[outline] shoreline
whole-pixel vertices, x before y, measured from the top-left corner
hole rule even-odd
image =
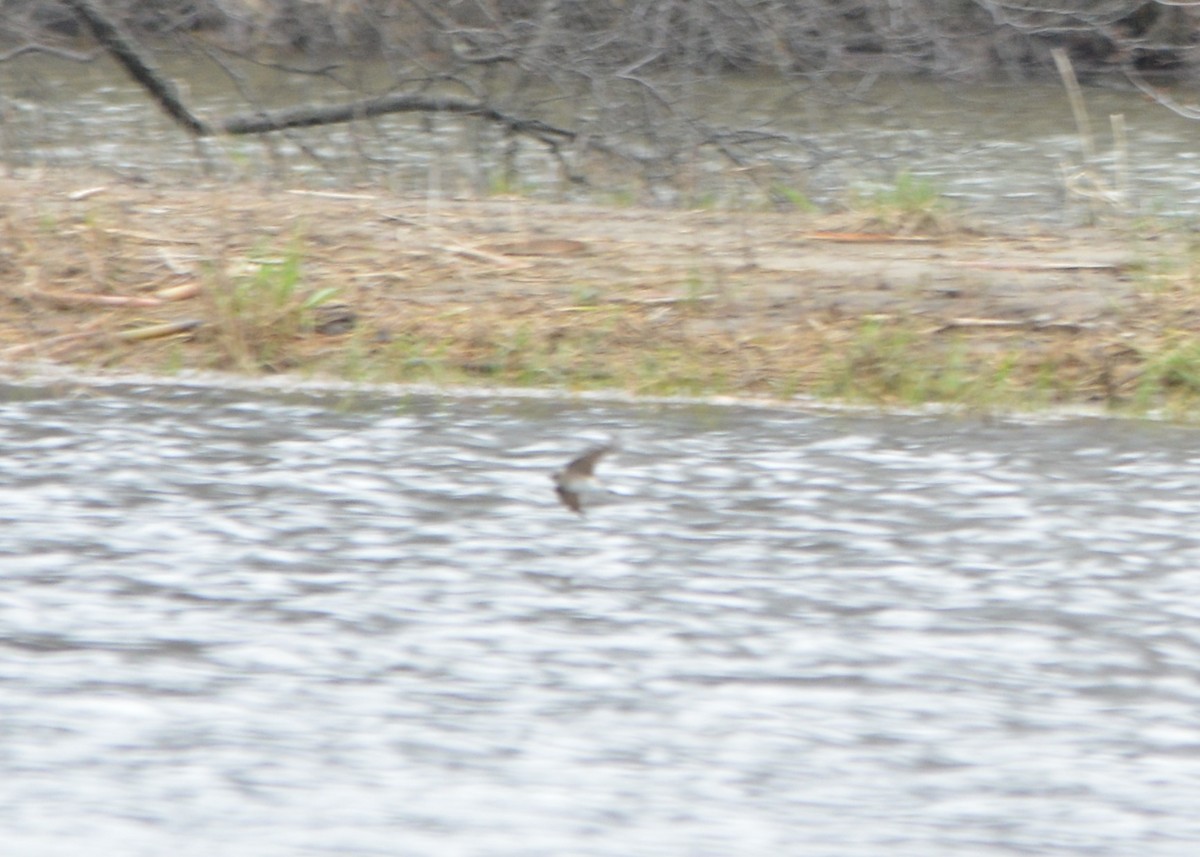
[[[382,398],[435,397],[469,400],[508,399],[522,401],[586,405],[736,408],[783,412],[823,413],[852,416],[953,417],[1007,420],[1023,423],[1131,419],[1172,422],[1166,415],[1154,413],[1131,415],[1086,405],[1019,411],[981,412],[943,403],[897,406],[799,396],[786,400],[733,395],[640,395],[614,390],[570,390],[548,387],[444,385],[418,382],[363,382],[326,377],[256,376],[201,370],[188,370],[170,375],[134,372],[120,369],[84,369],[60,363],[0,363],[0,385],[27,389],[66,388],[90,390],[159,388],[219,392],[240,391],[276,397],[353,398],[363,395]]]
[[[971,231],[941,219],[920,232],[867,211],[824,216],[789,212],[649,209],[535,202],[517,197],[458,200],[402,199],[355,189],[340,193],[234,186],[129,185],[85,175],[47,174],[34,179],[3,179],[0,354],[11,367],[30,361],[166,377],[196,371],[267,377],[330,378],[353,384],[424,384],[432,387],[535,388],[566,396],[605,390],[635,400],[733,398],[787,408],[793,399],[905,410],[930,406],[989,413],[1073,409],[1190,419],[1200,396],[1200,346],[1190,343],[1200,309],[1192,239],[1176,226],[1081,229],[1016,235]]]

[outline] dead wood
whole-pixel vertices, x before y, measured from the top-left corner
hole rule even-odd
[[[546,142],[567,141],[575,139],[575,132],[540,121],[510,116],[479,102],[450,97],[424,96],[404,94],[394,94],[345,104],[321,106],[304,106],[231,117],[219,122],[219,131],[232,135],[258,134],[295,128],[341,123],[393,113],[412,112],[450,113],[475,116],[500,124],[510,131],[536,137]]]
[[[66,4],[83,20],[97,41],[155,100],[168,115],[196,136],[205,136],[213,133],[208,125],[194,115],[181,99],[173,84],[156,71],[128,35],[90,0],[65,0]]]
[[[199,119],[182,100],[174,84],[156,70],[132,38],[127,34],[91,0],[66,0],[67,4],[85,23],[97,41],[159,105],[167,115],[196,137],[205,137],[217,134],[242,135],[260,134],[296,128],[343,123],[393,113],[412,112],[451,113],[475,116],[502,125],[510,132],[531,136],[551,145],[572,140],[578,135],[573,131],[538,120],[508,115],[481,102],[446,96],[395,94],[332,105],[304,106],[232,116],[212,124]]]
[[[162,298],[84,293],[62,292],[43,290],[25,292],[21,297],[63,307],[95,306],[118,307],[140,307],[144,308],[161,306],[164,302]]]

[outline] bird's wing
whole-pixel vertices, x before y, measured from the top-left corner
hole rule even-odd
[[[558,496],[564,505],[572,511],[578,514],[584,515],[578,494],[568,489],[561,484],[556,484],[555,489]]]
[[[605,445],[588,451],[573,460],[567,465],[566,472],[571,474],[583,476],[591,476],[598,461],[612,449],[612,445]]]

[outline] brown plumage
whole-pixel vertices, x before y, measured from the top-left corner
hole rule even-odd
[[[580,515],[584,514],[579,491],[584,490],[590,484],[595,484],[594,470],[597,463],[601,458],[613,449],[612,445],[604,445],[592,449],[572,460],[561,470],[554,473],[552,477],[555,485],[556,494],[567,508]]]

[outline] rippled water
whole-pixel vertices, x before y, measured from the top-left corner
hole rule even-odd
[[[11,855],[613,855],[1190,855],[1200,837],[1200,434],[1171,426],[1086,420],[1032,424],[704,406],[304,393],[280,394],[127,385],[68,391],[0,386],[0,828]],[[623,446],[601,469],[620,494],[578,519],[556,504],[547,473],[589,443],[612,434]]]
[[[791,167],[792,190],[834,210],[845,205],[850,190],[869,188],[873,180],[893,189],[896,174],[906,170],[927,181],[974,216],[1013,222],[1078,220],[1089,210],[1084,196],[1067,190],[1066,175],[1085,167],[1093,182],[1074,180],[1082,192],[1120,197],[1126,212],[1194,217],[1200,198],[1194,121],[1179,117],[1134,91],[1086,89],[1096,156],[1088,162],[1062,86],[1055,82],[1002,85],[939,84],[922,78],[885,79],[868,86],[819,87],[799,93],[771,81],[730,76],[708,98],[710,121],[736,127],[771,128],[795,141],[769,157]],[[363,123],[298,130],[266,140],[243,138],[198,145],[163,116],[137,85],[110,63],[75,64],[45,55],[28,55],[0,66],[0,162],[10,169],[44,165],[92,169],[131,178],[207,174],[257,183],[270,175],[291,184],[305,182],[422,196],[493,192],[510,147],[501,130],[454,117],[386,116]],[[187,84],[188,97],[202,114],[217,118],[246,112],[246,100],[214,66],[166,52],[167,72]],[[241,71],[271,107],[313,103],[329,99],[324,78],[305,75],[278,79],[262,67]],[[563,197],[560,164],[539,146],[525,146],[518,155],[522,192],[557,199]],[[724,160],[694,163],[696,192],[710,204],[755,205],[749,188],[733,189]],[[1111,116],[1123,116],[1128,140],[1123,152],[1114,141]],[[1186,105],[1200,96],[1180,87],[1169,89],[1172,98]],[[598,198],[609,201],[612,188],[601,182]],[[682,202],[660,186],[660,199]]]

